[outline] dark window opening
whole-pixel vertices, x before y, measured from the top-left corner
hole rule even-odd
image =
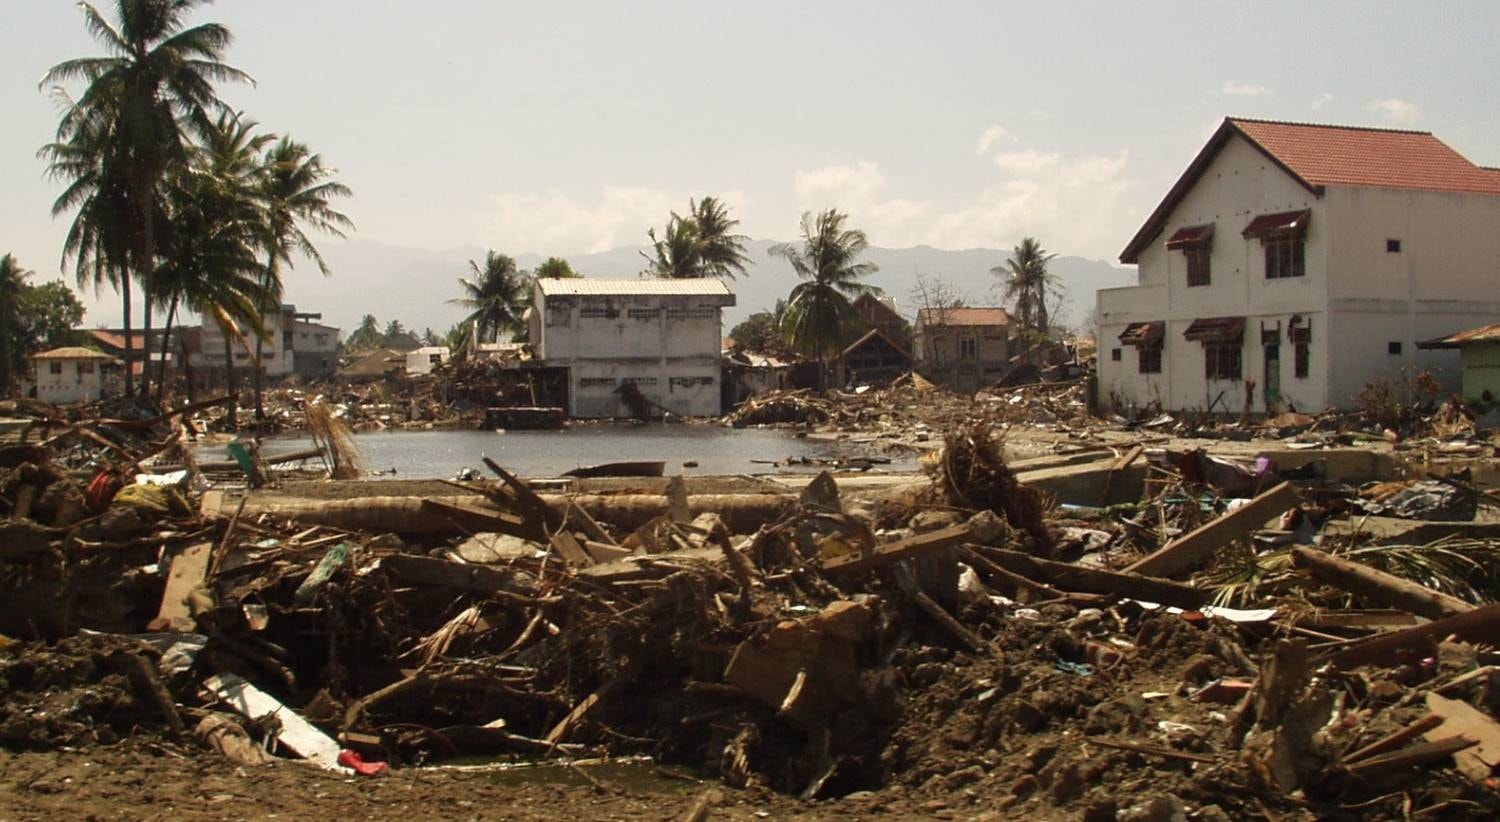
[[[1138,372],[1144,374],[1156,374],[1161,372],[1163,350],[1161,346],[1139,346],[1138,351]]]
[[[1294,343],[1294,376],[1297,378],[1307,378],[1309,373],[1310,351],[1310,346],[1306,343]]]
[[[977,359],[977,338],[971,336],[969,337],[961,337],[959,340],[959,355],[960,359]]]
[[[1268,238],[1265,242],[1266,278],[1271,279],[1298,277],[1305,276],[1305,242],[1301,235]]]
[[[1389,355],[1401,355],[1403,347],[1401,342],[1396,342],[1388,342],[1387,349]]]
[[[1386,251],[1389,253],[1399,253],[1401,250],[1401,241],[1398,239],[1386,239]]]
[[[1210,272],[1210,249],[1204,245],[1185,249],[1184,254],[1187,266],[1187,283],[1188,287],[1209,285],[1211,281]]]
[[[1210,380],[1240,380],[1242,374],[1241,347],[1239,343],[1220,344],[1204,344],[1206,378]]]
[[[1122,361],[1122,349],[1118,348],[1113,348],[1111,352],[1111,360],[1117,362]]]

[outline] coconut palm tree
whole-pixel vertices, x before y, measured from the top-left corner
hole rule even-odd
[[[743,274],[749,258],[744,252],[744,244],[749,237],[732,233],[739,221],[731,218],[726,205],[715,197],[709,196],[695,203],[690,201],[691,218],[697,229],[698,253],[702,275],[733,280],[737,274]]]
[[[468,261],[472,277],[458,279],[464,295],[448,301],[472,310],[463,322],[475,325],[476,342],[496,342],[500,334],[517,332],[524,327],[521,317],[530,296],[531,278],[517,269],[515,260],[507,255],[489,250],[482,267],[473,260]]]
[[[100,118],[82,118],[69,136],[43,146],[37,155],[48,163],[48,176],[66,183],[63,193],[53,202],[52,213],[54,219],[70,211],[76,212],[65,239],[60,267],[65,271],[73,261],[76,284],[81,289],[92,286],[96,294],[106,285],[115,288],[121,299],[126,361],[133,361],[134,341],[131,326],[131,303],[130,250],[133,239],[126,183],[109,149],[111,124]],[[65,111],[76,105],[64,93],[56,95]],[[127,378],[124,385],[127,395],[133,395],[134,383]]]
[[[702,277],[698,228],[695,222],[672,212],[661,238],[657,237],[654,228],[648,230],[651,252],[641,251],[641,255],[648,261],[648,265],[641,273],[643,277],[654,277],[680,279]]]
[[[347,350],[353,351],[379,347],[381,341],[378,320],[371,314],[366,314],[357,327],[345,341],[344,346]]]
[[[108,137],[103,146],[124,185],[133,242],[130,263],[146,294],[153,293],[152,280],[157,255],[155,234],[158,190],[169,168],[186,160],[185,127],[202,131],[211,126],[210,112],[224,108],[213,87],[217,81],[250,81],[249,76],[221,61],[233,37],[227,28],[215,22],[187,27],[188,14],[208,0],[115,0],[115,22],[108,21],[91,3],[80,3],[88,30],[105,48],[109,55],[68,60],[53,66],[41,80],[42,87],[83,80],[87,86],[61,118],[57,139],[64,142],[80,130],[101,129]],[[149,302],[143,307],[145,336],[150,339],[151,314]],[[142,368],[141,389],[144,394],[150,370]]]
[[[1026,237],[1014,247],[1011,257],[1004,265],[993,267],[990,271],[1003,279],[1005,300],[1012,305],[1021,329],[1024,360],[1030,362],[1033,339],[1046,336],[1049,320],[1047,300],[1056,292],[1056,278],[1047,271],[1047,263],[1057,255],[1047,253],[1035,237]]]
[[[743,249],[748,237],[732,233],[739,222],[730,217],[727,206],[715,197],[710,196],[698,201],[690,200],[687,217],[672,211],[662,237],[658,239],[653,228],[648,231],[652,252],[641,252],[649,264],[641,275],[679,279],[686,278],[716,277],[730,279],[745,272],[745,265],[749,260]]]
[[[857,261],[868,246],[868,240],[863,231],[847,227],[847,215],[830,208],[814,216],[811,212],[804,213],[801,220],[801,244],[780,243],[768,249],[770,254],[787,260],[802,280],[790,293],[780,324],[782,335],[798,351],[819,361],[819,390],[826,389],[827,359],[839,352],[844,342],[846,326],[857,318],[850,299],[879,290],[861,283],[861,279],[878,270],[875,264]]]
[[[331,272],[306,231],[311,229],[342,238],[354,225],[349,218],[332,207],[332,200],[353,194],[348,187],[334,178],[335,170],[324,166],[321,157],[306,146],[287,137],[281,137],[266,154],[259,192],[266,214],[262,242],[266,255],[263,289],[267,302],[262,307],[263,312],[279,308],[282,296],[281,267],[294,268],[292,253],[298,252],[312,260],[323,275],[328,276]],[[263,369],[259,366],[263,348],[263,335],[257,335],[254,380],[256,419],[263,419]]]
[[[0,392],[8,389],[13,379],[12,368],[12,358],[16,353],[11,350],[11,341],[16,336],[14,327],[17,320],[15,309],[28,278],[32,273],[22,268],[11,254],[5,254],[0,260]]]

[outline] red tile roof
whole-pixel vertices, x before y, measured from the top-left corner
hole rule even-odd
[[[1491,194],[1500,194],[1500,177],[1471,162],[1428,132],[1304,124],[1231,118],[1238,130],[1307,184],[1314,186],[1357,186]]]
[[[978,308],[966,308],[930,309],[922,309],[918,311],[918,323],[924,325],[953,326],[988,326],[1009,325],[1012,319],[1003,308],[994,307]]]
[[[1484,195],[1500,195],[1500,171],[1475,165],[1431,134],[1424,132],[1232,118],[1227,117],[1119,256],[1123,264],[1137,263],[1140,253],[1161,233],[1172,210],[1195,184],[1228,141],[1236,135],[1244,139],[1309,191],[1320,196],[1326,186],[1351,186],[1451,192]]]

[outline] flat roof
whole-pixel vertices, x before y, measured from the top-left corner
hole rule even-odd
[[[543,296],[734,296],[732,292],[722,280],[715,278],[692,278],[678,279],[656,278],[543,278],[535,281]]]

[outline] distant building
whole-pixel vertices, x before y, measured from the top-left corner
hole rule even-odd
[[[323,316],[319,313],[298,312],[295,306],[288,304],[263,316],[264,336],[260,341],[262,374],[271,378],[281,378],[296,373],[307,379],[321,379],[331,376],[336,368],[336,356],[339,344],[339,329],[314,322]],[[217,323],[205,319],[199,327],[201,336],[196,353],[190,357],[192,367],[213,374],[222,374],[226,364],[225,336]],[[253,329],[242,329],[243,336],[229,340],[228,353],[237,371],[246,373],[252,368],[258,340]]]
[[[37,399],[53,403],[91,402],[113,394],[119,389],[121,361],[107,354],[84,347],[62,347],[31,356],[33,368],[33,384]]]
[[[1100,400],[1125,406],[1272,413],[1294,407],[1305,412],[1352,406],[1363,387],[1379,378],[1427,369],[1449,390],[1457,389],[1459,375],[1440,351],[1418,350],[1415,342],[1494,322],[1500,315],[1500,171],[1476,166],[1429,133],[1226,118],[1124,249],[1120,261],[1138,266],[1139,285],[1098,291]]]
[[[528,335],[534,355],[547,367],[567,368],[569,415],[580,418],[619,417],[631,414],[621,395],[622,385],[631,384],[656,407],[684,416],[711,416],[721,413],[721,376],[720,349],[723,307],[735,305],[735,295],[718,279],[656,279],[544,278],[534,283],[532,308],[528,317]]]
[[[1426,350],[1445,349],[1458,349],[1460,353],[1461,379],[1461,397],[1471,404],[1494,404],[1500,401],[1500,323],[1466,330],[1444,337],[1418,343],[1418,348]]]
[[[405,353],[405,370],[408,375],[423,375],[430,374],[436,366],[446,363],[450,357],[450,349],[445,346],[425,346]]]
[[[930,380],[963,392],[975,391],[1000,380],[1010,368],[1010,336],[1011,318],[1002,307],[961,307],[957,308],[926,308],[919,311],[913,330],[914,357],[921,373]]]
[[[852,305],[858,317],[857,327],[861,329],[860,337],[869,329],[877,329],[890,341],[903,351],[910,346],[910,330],[906,322],[898,313],[893,298],[868,292],[853,300]]]

